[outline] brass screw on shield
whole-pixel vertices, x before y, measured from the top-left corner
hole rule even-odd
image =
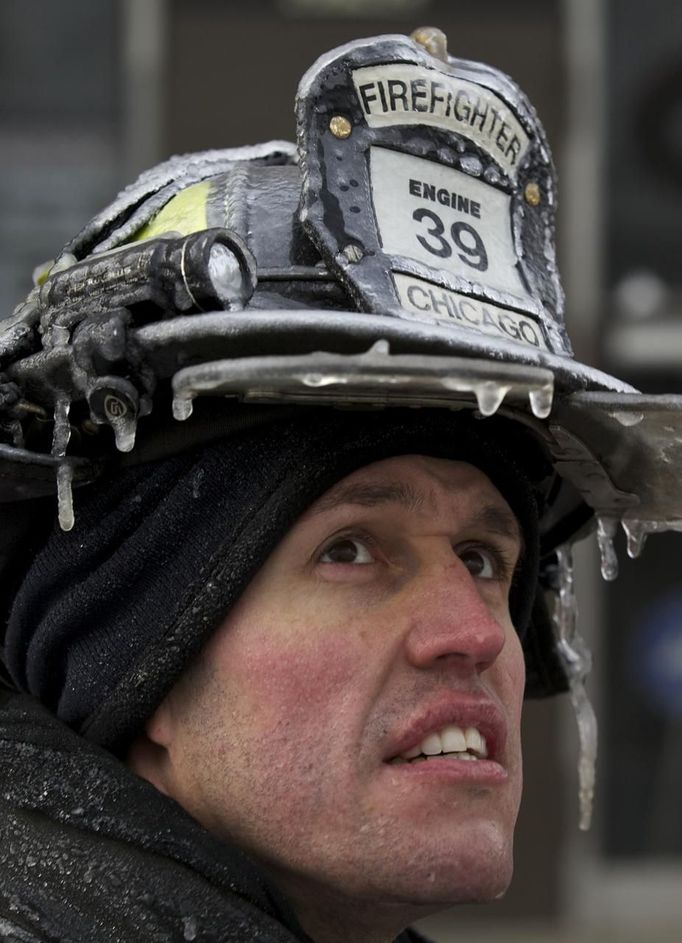
[[[537,182],[530,182],[526,184],[524,191],[524,197],[527,203],[532,206],[538,206],[541,201],[541,192]]]
[[[344,139],[348,138],[352,132],[352,126],[350,121],[345,117],[340,115],[336,115],[331,118],[329,125],[331,133],[337,138]]]

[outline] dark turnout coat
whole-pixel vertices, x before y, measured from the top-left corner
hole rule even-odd
[[[242,852],[214,838],[173,801],[133,774],[112,755],[75,734],[29,697],[10,697],[0,708],[0,941],[27,943],[129,943],[133,941],[171,941],[289,943],[308,939],[285,899]],[[401,943],[420,939],[410,931],[401,936]]]

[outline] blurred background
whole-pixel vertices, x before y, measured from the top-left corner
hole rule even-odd
[[[568,299],[567,321],[578,357],[652,392],[682,392],[682,2],[675,0],[519,0],[236,0],[0,0],[0,317],[7,316],[31,286],[32,268],[57,254],[62,244],[141,170],[173,153],[294,137],[293,102],[298,79],[319,54],[350,39],[436,24],[447,33],[452,54],[489,62],[510,73],[529,94],[547,129],[560,174],[559,255]],[[525,717],[526,791],[517,838],[517,874],[505,900],[482,908],[465,907],[426,922],[423,929],[437,940],[512,941],[680,941],[682,933],[682,535],[651,537],[640,561],[628,561],[621,545],[621,575],[614,584],[601,584],[595,549],[587,542],[577,554],[582,625],[597,657],[591,689],[601,723],[596,815],[591,834],[578,833],[575,721],[567,698],[529,704]]]

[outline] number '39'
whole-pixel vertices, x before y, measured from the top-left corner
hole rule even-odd
[[[479,234],[473,226],[463,221],[459,221],[452,224],[450,228],[450,235],[459,259],[476,270],[486,271],[488,267],[488,256],[483,242]],[[429,221],[431,225],[426,230],[426,235],[416,234],[417,241],[430,253],[441,258],[449,258],[453,252],[453,247],[445,236],[445,230],[443,222],[439,216],[431,210],[424,208],[420,208],[413,211],[412,218],[417,222]]]

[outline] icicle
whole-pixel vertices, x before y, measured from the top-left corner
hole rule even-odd
[[[487,381],[476,386],[474,391],[476,396],[479,411],[484,416],[490,416],[494,414],[502,403],[509,387],[491,381]]]
[[[636,425],[642,422],[644,414],[640,412],[619,411],[615,411],[610,414],[614,418],[622,425],[628,427]]]
[[[639,557],[643,549],[648,534],[645,522],[624,519],[621,523],[627,538],[627,552],[629,557],[633,559]]]
[[[119,417],[110,419],[110,423],[114,433],[116,448],[122,452],[129,452],[133,450],[135,443],[137,424],[135,416],[126,415]]]
[[[173,399],[172,408],[173,417],[179,421],[184,421],[190,418],[193,412],[193,402],[192,397],[185,394],[176,393]]]
[[[20,420],[12,420],[6,426],[7,430],[12,437],[12,443],[15,448],[25,448],[25,443],[23,429]]]
[[[56,458],[62,460],[58,466],[56,474],[59,524],[62,530],[68,531],[73,528],[75,520],[74,516],[72,492],[73,468],[64,460],[71,434],[71,428],[69,419],[70,403],[66,397],[61,396],[55,401],[52,455]]]
[[[576,715],[580,745],[578,766],[579,786],[579,826],[581,830],[588,830],[591,823],[595,784],[595,772],[597,752],[597,720],[585,687],[585,681],[591,669],[592,658],[587,645],[577,629],[577,603],[575,598],[572,553],[569,545],[557,549],[559,569],[559,584],[555,609],[553,616],[556,645],[568,678],[571,701]]]
[[[101,405],[104,417],[112,429],[114,435],[116,447],[120,452],[130,452],[134,447],[137,428],[138,402],[138,395],[136,390],[129,382],[120,380],[114,381],[112,377],[112,387],[103,390],[103,401]]]
[[[634,518],[627,517],[622,520],[622,526],[627,536],[627,552],[632,559],[637,558],[641,553],[649,534],[669,531],[682,532],[682,520],[641,520]]]
[[[66,326],[58,324],[52,324],[47,330],[43,339],[43,346],[47,348],[63,347],[69,343],[70,338],[70,334],[69,330]]]
[[[61,529],[66,532],[70,531],[74,527],[75,519],[73,505],[72,483],[73,479],[73,469],[71,465],[64,463],[59,466],[57,470],[57,487],[58,509],[58,518]]]
[[[553,386],[549,386],[529,391],[529,399],[532,412],[535,417],[539,419],[545,419],[550,415],[552,407],[553,397]]]
[[[645,536],[652,533],[660,533],[669,531],[678,532],[682,532],[682,520],[639,520],[631,518],[627,518],[622,521],[624,529],[633,529],[643,531]]]
[[[604,580],[608,581],[612,581],[616,579],[618,575],[618,560],[614,544],[614,539],[617,529],[617,522],[615,518],[598,516],[597,519],[597,539],[601,557],[601,574]]]
[[[183,939],[186,941],[194,941],[197,936],[198,923],[196,917],[192,916],[183,918]]]

